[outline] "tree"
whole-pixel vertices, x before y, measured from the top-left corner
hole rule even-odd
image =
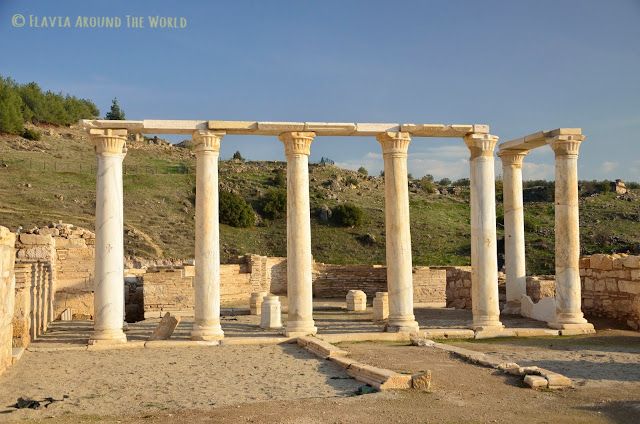
[[[276,219],[285,215],[287,206],[287,191],[281,188],[269,190],[261,199],[262,206],[261,207],[262,215],[271,219]]]
[[[7,80],[0,78],[0,132],[19,134],[22,132],[24,123],[22,111],[23,103],[12,80],[8,79]]]
[[[249,204],[240,195],[225,191],[221,191],[219,199],[219,210],[220,222],[235,227],[252,227],[255,223],[255,213]]]
[[[125,120],[125,113],[120,108],[117,98],[112,99],[112,104],[109,112],[106,114],[105,119],[110,120]]]
[[[358,174],[365,176],[368,176],[368,172],[367,169],[362,166],[357,170]]]
[[[233,154],[232,159],[235,160],[244,161],[244,159],[239,151],[237,151]]]
[[[364,219],[364,211],[356,205],[349,203],[336,205],[331,211],[331,218],[333,222],[337,225],[347,227],[352,227],[361,225]]]
[[[285,188],[287,184],[286,170],[282,169],[277,169],[275,170],[274,171],[274,175],[271,182],[273,186],[278,187]]]
[[[439,185],[444,186],[450,186],[451,184],[451,180],[448,178],[442,178],[438,183]]]

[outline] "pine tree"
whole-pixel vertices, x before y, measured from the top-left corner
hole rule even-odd
[[[117,98],[114,98],[109,112],[106,114],[105,119],[110,120],[125,120],[125,113],[120,108]]]

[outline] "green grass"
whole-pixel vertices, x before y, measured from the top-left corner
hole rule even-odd
[[[63,129],[75,135],[71,140],[44,135],[40,142],[28,142],[17,136],[0,135],[0,159],[9,166],[0,170],[0,224],[14,229],[19,225],[28,228],[60,220],[93,229],[95,201],[95,155],[86,135],[75,129]],[[127,254],[148,257],[158,256],[178,258],[192,258],[194,241],[193,173],[154,173],[173,166],[195,166],[194,154],[187,149],[150,146],[142,148],[130,144],[125,161],[128,173],[124,175],[125,249]],[[354,172],[330,166],[310,166],[312,250],[315,261],[340,264],[357,263],[382,265],[385,261],[384,196],[383,178],[378,177],[366,178]],[[470,239],[468,192],[460,196],[442,196],[419,192],[410,194],[410,208],[413,260],[415,265],[469,265]],[[583,253],[623,251],[640,248],[640,202],[616,199],[614,193],[581,199],[581,232]],[[223,260],[247,253],[286,256],[286,220],[282,218],[271,221],[264,219],[254,228],[242,229],[221,225],[221,248]],[[554,220],[552,203],[526,203],[525,208],[527,267],[530,274],[554,273]],[[244,162],[220,161],[220,189],[231,189],[240,194],[257,210],[262,195],[271,188],[275,168],[286,169],[283,162]],[[316,210],[323,205],[331,207],[344,202],[354,203],[365,211],[365,222],[359,227],[343,228],[320,222]],[[357,179],[357,188],[344,187],[338,191],[326,189],[332,180]],[[359,241],[359,236],[373,234],[376,243],[365,245]],[[502,205],[498,204],[497,215],[502,216]],[[500,223],[497,234],[502,235]]]

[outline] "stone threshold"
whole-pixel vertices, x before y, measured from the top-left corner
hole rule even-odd
[[[535,366],[522,367],[516,363],[510,362],[504,362],[490,355],[468,349],[435,342],[431,340],[417,337],[412,337],[411,342],[414,346],[431,347],[448,352],[468,362],[486,367],[495,369],[507,374],[523,377],[523,383],[529,387],[535,389],[548,389],[555,390],[573,387],[573,383],[571,379],[559,373]]]

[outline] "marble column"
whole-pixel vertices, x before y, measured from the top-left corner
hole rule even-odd
[[[310,146],[315,136],[314,132],[288,132],[280,135],[279,139],[283,142],[287,160],[287,281],[288,315],[284,333],[289,336],[295,336],[313,334],[317,333],[313,317],[312,272],[310,213],[308,161],[310,153]]]
[[[95,263],[94,324],[94,331],[90,339],[91,344],[106,342],[126,342],[126,337],[123,331],[124,319],[124,262],[123,223],[123,187],[122,166],[126,151],[127,130],[91,129],[89,135],[94,145],[97,158]]]
[[[470,198],[471,220],[471,254],[472,276],[472,305],[473,321],[471,327],[476,330],[493,329],[500,329],[504,327],[499,319],[499,313],[497,255],[496,226],[494,150],[498,137],[492,135],[471,133],[463,138],[470,151]]]
[[[504,216],[506,287],[506,303],[502,312],[506,314],[520,314],[521,297],[526,294],[526,272],[523,199],[522,170],[523,159],[527,154],[528,150],[502,150],[498,154],[502,161],[503,177],[503,194]]]
[[[413,308],[413,292],[412,261],[409,207],[407,157],[408,147],[411,141],[410,134],[406,132],[386,132],[380,134],[376,137],[383,149],[385,188],[385,218],[387,282],[389,305],[389,313],[387,331],[396,332],[415,332],[419,330],[419,326],[415,318]]]
[[[195,295],[194,322],[191,333],[192,340],[211,341],[222,339],[224,335],[220,322],[220,267],[219,222],[218,165],[220,145],[224,132],[196,131],[193,135],[196,159],[196,207],[195,224],[196,228],[195,241],[195,274],[194,289]]]
[[[548,324],[553,328],[565,330],[576,330],[580,332],[594,332],[594,327],[584,318],[581,308],[581,285],[579,271],[580,248],[579,233],[578,173],[577,162],[580,144],[584,139],[584,135],[560,135],[549,139],[548,143],[555,153],[555,232],[556,314],[555,321]]]

